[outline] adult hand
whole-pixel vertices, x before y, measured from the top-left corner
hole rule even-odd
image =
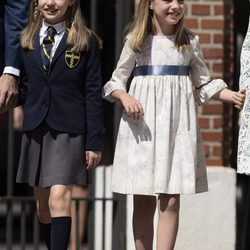
[[[17,80],[14,75],[8,74],[3,74],[0,78],[0,113],[6,112],[7,111],[15,106],[18,93],[18,87]]]
[[[243,89],[239,90],[237,93],[236,91],[232,98],[236,108],[240,110],[243,108],[245,100],[246,94],[246,90]]]
[[[101,151],[95,151],[87,150],[85,153],[86,157],[86,161],[87,169],[91,169],[97,166],[101,159],[102,153]]]

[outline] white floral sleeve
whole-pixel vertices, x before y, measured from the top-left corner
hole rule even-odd
[[[250,87],[250,26],[249,28],[245,38],[242,48],[241,54],[241,58],[240,60],[241,64],[240,83],[240,88],[246,89],[245,88],[249,89]]]
[[[131,49],[130,45],[130,41],[127,39],[125,43],[115,70],[114,71],[110,80],[110,81],[107,82],[103,88],[103,98],[104,98],[111,102],[115,102],[111,95],[111,93],[115,90],[121,89],[126,91],[126,87],[128,80],[130,77],[135,65],[136,57],[136,53]]]
[[[192,39],[191,40],[191,46],[193,51],[192,56],[190,62],[190,72],[192,80],[193,84],[194,83],[197,94],[197,100],[198,104],[201,104],[206,103],[210,101],[211,97],[219,91],[227,87],[226,83],[222,80],[221,79],[217,79],[211,80],[211,76],[207,66],[206,66],[199,42],[199,38],[197,35]]]

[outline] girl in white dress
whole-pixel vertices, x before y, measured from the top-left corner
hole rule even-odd
[[[244,93],[228,90],[224,80],[212,80],[201,53],[198,37],[183,27],[185,7],[183,0],[141,0],[134,20],[129,29],[126,41],[117,66],[110,81],[104,86],[104,98],[111,101],[118,100],[124,108],[119,130],[113,167],[112,182],[112,191],[125,194],[134,194],[133,229],[136,249],[152,249],[153,235],[153,219],[155,210],[158,205],[159,216],[157,234],[157,249],[166,250],[173,249],[178,229],[179,199],[179,194],[192,194],[207,191],[207,180],[202,140],[200,134],[197,121],[195,102],[193,94],[193,85],[196,90],[198,103],[206,103],[212,98],[230,102],[240,107],[244,104]],[[126,84],[132,73],[134,76],[127,94],[126,90]]]

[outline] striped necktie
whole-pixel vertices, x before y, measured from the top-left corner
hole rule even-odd
[[[41,54],[43,65],[43,69],[44,67],[45,71],[49,72],[50,64],[52,59],[51,54],[51,50],[55,43],[55,42],[54,38],[57,32],[55,28],[53,26],[49,26],[47,29],[47,35],[45,36],[41,45]]]

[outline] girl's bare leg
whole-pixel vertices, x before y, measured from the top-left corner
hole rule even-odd
[[[78,237],[80,246],[85,233],[85,227],[87,215],[88,203],[87,201],[80,201],[79,204],[78,216],[79,222],[79,230],[78,228],[79,235]],[[70,250],[77,250],[76,247],[76,206],[75,201],[72,201],[71,204],[72,225],[71,227],[70,246]],[[79,186],[74,184],[73,188],[72,197],[75,198],[84,198],[88,196],[88,187]]]
[[[47,249],[51,249],[51,219],[50,212],[48,204],[50,189],[47,189],[39,187],[35,187],[34,189],[34,193],[36,201],[37,213],[39,221],[41,233],[42,233],[44,241],[47,247]]]
[[[174,195],[160,194],[158,197],[158,213],[159,215],[157,233],[157,250],[173,250],[174,248],[178,230],[179,217],[180,197],[179,195]]]
[[[49,208],[48,203],[50,193],[50,189],[46,188],[36,187],[34,187],[34,194],[36,202],[37,212],[38,218],[41,223],[47,224],[51,222],[51,217]]]
[[[153,227],[154,215],[156,207],[156,198],[153,196],[138,195],[134,195],[134,203],[133,222],[133,226],[134,238],[136,250],[152,250],[153,241],[154,229]]]
[[[71,225],[71,203],[72,185],[53,185],[50,189],[49,205],[51,217],[51,246],[50,250],[67,250],[69,241]]]
[[[49,201],[49,205],[51,217],[56,217],[71,216],[71,201],[72,189],[72,185],[53,185],[55,186],[51,186],[50,191]]]

